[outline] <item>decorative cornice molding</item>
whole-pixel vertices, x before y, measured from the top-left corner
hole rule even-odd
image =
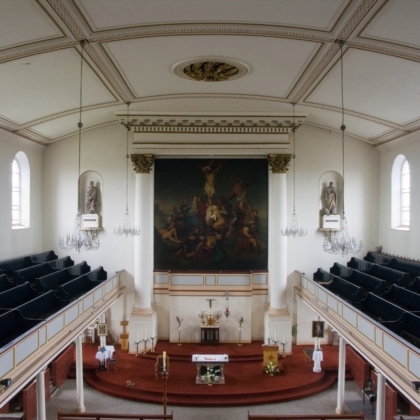
[[[61,0],[46,0],[51,7],[64,23],[71,32],[76,39],[76,40],[80,40],[87,39],[87,35],[83,31],[80,26],[76,21],[64,4],[63,4]]]
[[[150,173],[152,169],[152,167],[154,163],[154,156],[150,154],[132,154],[131,157],[132,162],[136,173]]]
[[[293,155],[291,154],[272,154],[268,156],[268,162],[270,167],[272,171],[272,173],[287,173],[287,172],[289,168],[290,162]]]

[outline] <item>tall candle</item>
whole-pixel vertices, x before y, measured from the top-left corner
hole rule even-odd
[[[164,351],[163,354],[163,369],[165,372],[166,368],[166,351]]]
[[[275,331],[275,335],[274,340],[277,341],[276,333],[276,329]]]
[[[144,339],[146,342],[147,338],[147,328],[145,331],[145,337]]]
[[[283,339],[282,343],[285,343],[285,334],[283,331]]]
[[[139,342],[139,333],[137,330],[137,342]]]

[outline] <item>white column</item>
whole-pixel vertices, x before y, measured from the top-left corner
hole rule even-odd
[[[36,385],[37,407],[37,420],[46,420],[46,416],[45,393],[45,371],[43,370],[36,375]]]
[[[134,224],[140,228],[140,235],[135,236],[134,249],[134,269],[135,291],[135,307],[141,310],[151,308],[153,277],[153,220],[152,207],[153,199],[151,170],[154,160],[153,155],[131,155],[132,160],[136,171],[135,196],[135,217]]]
[[[377,387],[376,408],[376,420],[381,420],[385,419],[385,376],[377,371]]]
[[[346,343],[343,337],[340,336],[339,343],[339,355],[338,378],[337,402],[336,414],[344,414],[344,406],[345,384],[345,375],[346,353]]]
[[[85,412],[84,399],[83,376],[83,360],[82,339],[82,335],[76,336],[76,383],[77,401],[77,405],[76,412],[81,413]]]
[[[286,178],[288,169],[292,155],[269,155],[269,162],[271,169],[269,180],[269,224],[270,228],[269,233],[269,276],[270,310],[276,310],[286,308],[287,304],[286,300],[287,284],[287,237],[281,234],[281,230],[286,228],[287,222],[287,195]]]

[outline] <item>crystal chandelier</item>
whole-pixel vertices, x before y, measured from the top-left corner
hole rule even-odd
[[[122,122],[121,123],[125,127],[127,131],[126,148],[126,209],[124,217],[124,221],[123,226],[118,226],[118,228],[114,228],[114,233],[119,236],[126,235],[124,236],[128,237],[128,235],[134,236],[140,234],[140,229],[136,227],[131,227],[129,214],[128,207],[128,168],[129,158],[128,149],[129,133],[132,123],[129,119],[129,107],[130,103],[127,103],[127,118],[126,123]]]
[[[341,74],[341,93],[342,105],[341,109],[342,117],[342,123],[340,127],[342,135],[342,154],[343,176],[343,206],[342,217],[340,223],[340,234],[335,234],[325,238],[323,245],[324,251],[330,254],[340,254],[343,256],[350,254],[358,254],[363,248],[363,243],[361,239],[358,243],[355,237],[351,237],[348,230],[347,219],[345,215],[344,196],[344,172],[345,167],[344,152],[344,134],[346,127],[344,124],[344,100],[343,77],[343,46],[344,42],[340,42],[340,52]]]
[[[294,151],[293,156],[294,161],[293,168],[293,206],[292,223],[289,227],[288,225],[285,230],[281,230],[282,235],[295,238],[296,237],[302,237],[307,235],[307,229],[304,230],[298,226],[297,217],[295,209],[295,168],[296,164],[295,147],[295,133],[296,129],[295,122],[295,104],[293,104],[293,147]]]
[[[94,229],[83,229],[82,216],[80,204],[80,171],[81,149],[81,132],[83,125],[81,120],[82,118],[82,97],[83,63],[83,57],[85,42],[83,39],[80,43],[81,47],[80,83],[80,100],[78,129],[79,139],[79,156],[78,167],[79,171],[78,186],[78,210],[76,214],[73,231],[72,235],[68,235],[64,237],[60,236],[58,243],[60,249],[68,251],[68,250],[75,249],[78,253],[82,250],[88,251],[89,250],[96,250],[99,248],[100,244],[98,236],[98,231]]]

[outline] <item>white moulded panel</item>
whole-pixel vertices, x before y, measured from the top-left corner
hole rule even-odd
[[[378,347],[382,348],[383,333],[379,328],[375,328],[376,333],[375,338],[375,343]]]
[[[318,296],[319,300],[320,300],[325,304],[327,304],[327,294],[326,292],[322,290],[318,290]]]
[[[263,285],[267,284],[267,275],[265,274],[254,274],[253,277],[253,284],[258,285]]]
[[[77,318],[79,313],[78,311],[79,307],[79,305],[74,305],[66,311],[65,316],[65,325],[67,326]]]
[[[47,330],[46,326],[44,326],[38,331],[39,337],[39,345],[40,347],[46,343],[46,338]]]
[[[107,294],[112,291],[113,287],[113,283],[114,282],[110,281],[106,283],[104,287],[105,287],[105,294]]]
[[[417,378],[420,378],[420,356],[416,354],[415,354],[410,351],[409,354],[408,359],[409,357],[409,371],[413,373]],[[1,362],[0,364],[1,366]]]
[[[95,303],[99,301],[101,298],[102,300],[103,294],[103,290],[104,289],[100,288],[94,292],[94,301]]]
[[[311,294],[315,295],[316,294],[315,292],[316,288],[314,284],[310,282],[309,281],[307,285],[307,289]]]
[[[13,349],[12,349],[0,356],[0,377],[4,377],[7,373],[13,369]]]
[[[64,326],[64,314],[62,314],[48,324],[48,340],[50,340],[58,333],[63,330]]]
[[[250,276],[248,275],[234,275],[230,276],[218,276],[218,285],[221,286],[249,286],[250,284]]]
[[[343,316],[344,320],[345,320],[353,326],[356,327],[357,323],[356,322],[356,313],[352,310],[349,308],[345,306],[343,306]]]
[[[206,285],[209,286],[215,286],[216,284],[216,277],[214,276],[206,276]]]
[[[89,294],[84,300],[83,298],[84,304],[84,311],[86,311],[93,306],[93,294]]]
[[[171,284],[174,285],[179,285],[198,286],[202,286],[204,283],[204,276],[202,275],[197,276],[193,276],[173,275],[175,276],[171,276]]]
[[[384,335],[384,346],[383,350],[388,354],[395,360],[401,364],[402,366],[407,367],[407,353],[406,348],[390,337],[385,334]]]
[[[338,313],[338,300],[333,297],[329,295],[328,298],[328,307],[334,311],[334,312]]]
[[[38,349],[38,334],[34,334],[29,337],[21,342],[16,346],[16,363],[17,365],[27,358],[30,355]]]
[[[79,307],[79,314],[82,314],[84,312],[84,308],[83,301],[84,300],[80,301],[78,305]]]
[[[374,325],[367,321],[363,318],[359,316],[358,323],[358,330],[365,336],[370,340],[373,342],[374,340]]]
[[[168,274],[157,274],[155,277],[155,283],[158,284],[168,284],[169,282],[169,278]]]

